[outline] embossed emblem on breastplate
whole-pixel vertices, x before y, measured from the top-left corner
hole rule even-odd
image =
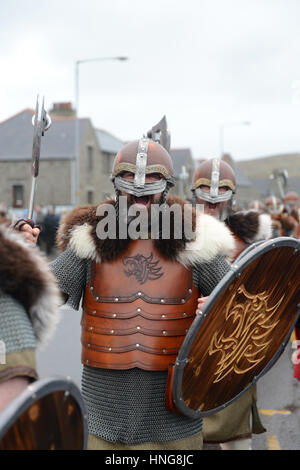
[[[144,284],[148,280],[156,280],[160,278],[165,274],[161,271],[162,267],[159,266],[159,260],[153,260],[153,252],[147,257],[140,254],[130,257],[126,256],[122,257],[122,261],[125,268],[124,273],[129,277],[133,275],[140,284]]]

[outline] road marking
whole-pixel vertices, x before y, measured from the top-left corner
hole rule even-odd
[[[267,437],[267,441],[268,449],[271,450],[281,450],[280,447],[277,437],[274,435],[268,435]]]
[[[290,415],[291,413],[291,411],[287,410],[283,410],[265,409],[260,409],[259,411],[263,414],[265,415],[272,416],[276,414],[286,415]]]

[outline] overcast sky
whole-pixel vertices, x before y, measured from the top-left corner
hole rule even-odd
[[[47,109],[55,102],[75,100],[75,61],[103,57],[128,56],[127,62],[107,61],[80,64],[79,116],[91,118],[94,126],[105,129],[124,140],[139,138],[165,114],[169,124],[172,147],[190,147],[194,158],[212,157],[220,155],[220,127],[224,123],[224,149],[239,160],[285,152],[300,152],[300,0],[104,0],[11,0],[1,2],[0,11],[0,97],[0,121],[26,108],[34,107],[37,93],[44,94]],[[247,120],[251,125],[240,125]]]

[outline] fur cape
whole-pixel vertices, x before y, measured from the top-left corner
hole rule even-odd
[[[226,219],[226,223],[232,232],[248,244],[254,243],[254,242],[262,240],[266,240],[272,238],[272,220],[269,214],[264,213],[260,213],[256,211],[239,211],[231,215]]]
[[[285,236],[291,234],[290,236],[293,236],[293,233],[296,231],[298,223],[296,219],[292,216],[287,214],[281,213],[282,214],[274,215],[272,216],[273,224],[276,225],[282,231],[282,235]]]
[[[21,235],[17,232],[0,224],[0,295],[4,293],[12,297],[21,304],[26,311],[32,323],[34,332],[37,339],[37,346],[39,347],[45,344],[53,332],[55,327],[58,322],[58,306],[63,303],[60,294],[56,281],[49,269],[48,263],[38,249],[29,245]]]
[[[218,255],[228,257],[234,247],[234,239],[229,230],[224,223],[208,215],[202,214],[197,215],[194,209],[182,199],[176,196],[169,196],[166,201],[168,205],[179,204],[183,208],[184,204],[192,212],[193,230],[196,233],[195,240],[188,240],[183,235],[182,239],[176,239],[172,237],[172,217],[171,220],[171,239],[158,239],[154,240],[155,246],[165,258],[178,261],[187,267],[197,263],[209,262]],[[127,248],[130,239],[110,239],[100,240],[97,236],[96,230],[98,222],[102,219],[96,213],[98,206],[84,206],[75,209],[65,216],[58,230],[57,243],[62,252],[69,246],[75,253],[80,258],[92,260],[99,262],[104,261],[112,261],[122,254]],[[100,204],[115,204],[115,199],[110,199]]]

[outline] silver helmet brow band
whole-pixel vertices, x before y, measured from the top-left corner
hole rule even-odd
[[[143,188],[145,184],[145,180],[147,163],[147,156],[149,139],[145,138],[141,138],[138,145],[138,150],[136,160],[136,168],[134,182],[134,187],[137,188]]]

